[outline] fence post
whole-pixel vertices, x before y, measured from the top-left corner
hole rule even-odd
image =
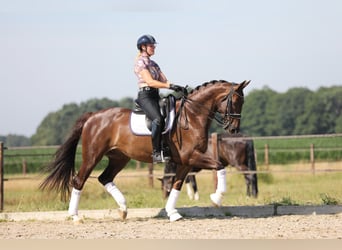
[[[211,136],[212,147],[212,151],[214,158],[214,159],[218,160],[218,134],[216,133],[212,133]],[[214,187],[214,191],[216,191],[217,185],[217,174],[215,170],[213,170],[213,175]]]
[[[310,144],[310,158],[311,166],[312,174],[315,175],[315,166],[314,151],[314,144]]]
[[[4,169],[3,165],[4,159],[4,153],[3,155],[4,149],[3,143],[4,142],[0,141],[0,212],[4,211],[3,210],[4,204],[3,205],[4,199],[4,186],[3,181],[4,183],[3,175],[4,175],[3,171]]]
[[[26,159],[23,159],[22,162],[22,174],[25,175],[27,174],[27,164]]]
[[[264,155],[265,161],[265,165],[268,171],[269,169],[269,145],[267,144],[265,144],[265,151]]]
[[[141,162],[140,161],[136,161],[136,170],[139,170],[141,167]]]

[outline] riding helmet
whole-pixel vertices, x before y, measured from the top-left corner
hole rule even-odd
[[[155,44],[157,43],[154,37],[150,35],[144,35],[140,37],[137,42],[137,47],[140,51],[141,50],[141,46],[143,45],[150,44]]]

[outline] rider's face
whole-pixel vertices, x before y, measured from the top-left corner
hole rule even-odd
[[[146,52],[149,53],[147,54],[151,56],[154,55],[155,51],[155,46],[156,48],[155,44],[147,44],[146,47]]]

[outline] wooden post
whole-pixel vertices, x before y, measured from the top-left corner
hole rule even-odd
[[[218,158],[218,134],[216,133],[212,133],[211,137],[212,147],[212,151],[214,158],[214,159],[218,160],[219,156]],[[217,174],[215,170],[213,170],[213,175],[214,187],[214,191],[216,191],[217,185]]]
[[[148,168],[149,176],[148,174],[149,178],[149,185],[152,189],[154,187],[153,176],[153,164],[151,163],[148,164]]]
[[[265,151],[264,155],[265,161],[265,165],[268,171],[269,169],[269,145],[267,144],[265,144]]]
[[[311,166],[312,174],[315,175],[315,166],[314,151],[314,144],[311,144],[310,147],[310,158]]]
[[[3,164],[4,160],[4,153],[3,155],[4,149],[3,142],[0,141],[0,212],[4,211],[3,210],[4,204],[3,205],[4,199],[4,180],[3,176],[4,174],[3,172],[4,168]]]
[[[136,161],[136,170],[139,170],[141,167],[141,162],[140,161]]]
[[[25,175],[26,175],[27,171],[27,163],[25,159],[23,159],[22,162],[22,174]]]

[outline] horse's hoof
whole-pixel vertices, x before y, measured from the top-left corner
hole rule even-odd
[[[198,201],[200,198],[199,197],[199,193],[197,191],[194,196],[194,200]]]
[[[170,222],[174,222],[179,220],[183,218],[182,217],[178,212],[171,214],[169,217]]]
[[[75,225],[84,223],[83,219],[82,219],[77,215],[73,215],[72,218],[72,220]]]
[[[210,194],[210,198],[212,202],[215,207],[220,207],[221,205],[222,198],[222,194],[216,193],[212,193],[214,194]]]
[[[119,216],[122,221],[124,221],[127,217],[127,210],[123,210],[119,208],[118,211]]]

